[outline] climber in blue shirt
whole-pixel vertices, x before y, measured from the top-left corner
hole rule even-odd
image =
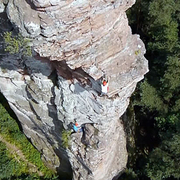
[[[82,132],[82,128],[80,127],[79,126],[77,122],[73,125],[73,128],[76,133],[77,132]]]

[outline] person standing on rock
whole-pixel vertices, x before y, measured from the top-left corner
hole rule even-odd
[[[101,95],[99,96],[102,96],[107,95],[109,88],[108,83],[108,79],[107,81],[104,77],[101,84]]]

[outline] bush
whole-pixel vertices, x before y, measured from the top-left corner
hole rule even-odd
[[[32,56],[32,53],[31,48],[29,44],[30,44],[30,40],[26,38],[23,38],[21,34],[20,33],[16,36],[14,36],[13,37],[12,32],[5,32],[4,35],[5,49],[5,51],[9,52],[11,54],[18,54],[21,56],[19,57],[28,56]]]
[[[68,148],[70,144],[70,138],[71,140],[70,134],[71,136],[71,131],[67,130],[63,130],[62,133],[62,144],[64,148]]]

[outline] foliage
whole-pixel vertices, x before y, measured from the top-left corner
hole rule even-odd
[[[134,174],[136,173],[132,170],[134,169],[128,168],[130,169],[126,169],[125,171],[121,176],[121,180],[133,180],[131,179],[135,180],[138,180],[137,174]]]
[[[167,112],[166,107],[163,102],[161,98],[158,94],[156,88],[155,88],[152,86],[146,81],[145,81],[141,83],[140,87],[141,91],[140,95],[141,101],[141,105],[144,106],[148,107],[151,110],[163,111]]]
[[[167,59],[166,65],[167,67],[165,72],[161,79],[161,85],[162,83],[161,91],[163,91],[164,97],[165,100],[169,102],[173,96],[174,94],[178,94],[180,85],[180,59],[176,56],[168,56]]]
[[[54,174],[53,172],[46,167],[43,163],[41,159],[41,155],[33,146],[27,139],[24,134],[20,131],[19,127],[15,120],[9,115],[4,107],[0,104],[0,134],[7,140],[11,143],[15,144],[16,146],[20,148],[28,161],[36,165],[41,172],[43,173],[45,178],[53,178]],[[15,171],[14,174],[16,175],[20,175]],[[14,164],[13,164],[8,165],[10,166],[12,165],[12,168],[13,168]],[[9,166],[9,172],[10,171],[14,170],[12,169],[11,170]],[[21,172],[24,173],[27,171],[25,170]],[[11,172],[11,175],[13,175],[13,172]],[[23,169],[22,167],[19,169]],[[11,161],[14,162],[14,160]]]
[[[21,57],[32,56],[32,53],[31,48],[29,44],[30,44],[30,40],[26,38],[23,38],[21,34],[20,33],[16,36],[14,36],[13,37],[12,32],[5,32],[4,35],[5,49],[5,51],[9,52],[11,54],[19,54]]]
[[[151,39],[149,43],[148,43],[150,47],[149,48],[154,51],[159,51],[163,53],[165,53],[161,51],[168,51],[172,52],[173,48],[175,47],[178,40],[178,28],[177,30],[178,25],[177,21],[174,17],[178,7],[175,1],[173,0],[152,0],[149,4],[148,15],[147,20],[149,20],[149,24],[148,28],[149,34]]]
[[[71,135],[71,131],[69,130],[63,130],[62,133],[62,144],[64,148],[68,148],[70,144]]]
[[[178,134],[174,134],[173,137],[167,140],[162,141],[161,145],[157,148],[156,148],[151,152],[149,156],[149,160],[146,166],[146,172],[148,177],[153,180],[160,180],[172,177],[179,179],[180,177],[180,143],[179,138],[180,140],[180,135]]]
[[[29,170],[27,164],[28,163],[23,162],[20,160],[16,160],[9,152],[6,148],[6,147],[1,141],[0,143],[0,179],[6,179],[4,178],[10,179],[12,177],[19,177],[26,174],[27,177],[29,172]],[[32,174],[28,177],[34,177],[34,175]]]

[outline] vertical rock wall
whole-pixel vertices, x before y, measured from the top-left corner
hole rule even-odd
[[[127,161],[126,140],[122,122],[120,120],[121,115],[125,112],[129,102],[129,98],[135,89],[137,82],[141,80],[148,69],[147,61],[144,57],[145,49],[144,45],[138,35],[132,35],[125,12],[134,2],[126,0],[94,0],[90,1],[84,0],[16,0],[9,0],[8,4],[1,0],[0,7],[6,6],[5,10],[11,22],[18,27],[21,33],[26,37],[31,37],[34,51],[33,57],[29,57],[23,60],[23,66],[18,56],[10,56],[2,50],[0,65],[0,90],[6,98],[17,116],[22,125],[24,133],[30,138],[32,142],[42,154],[42,157],[48,166],[64,174],[73,174],[73,179],[92,180],[110,180],[117,175],[125,168]],[[71,125],[76,121],[83,126],[83,133],[72,133],[69,148],[65,150],[62,146],[62,129],[71,129]],[[100,97],[100,82],[101,78],[105,73],[108,78],[110,90],[108,96]],[[8,29],[2,28],[1,31],[5,31]],[[1,27],[5,27],[4,23]]]

